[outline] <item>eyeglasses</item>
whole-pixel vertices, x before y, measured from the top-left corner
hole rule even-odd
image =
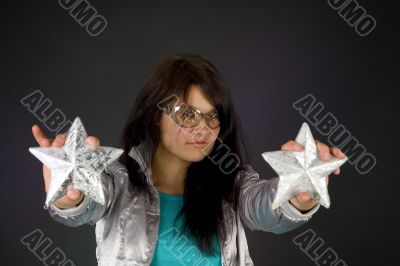
[[[178,124],[183,127],[189,128],[198,126],[201,122],[202,118],[204,117],[207,125],[212,129],[218,128],[220,126],[220,122],[218,116],[218,111],[214,110],[207,113],[202,113],[197,109],[187,104],[183,103],[183,104],[172,106],[168,106],[162,107],[162,110],[174,120]]]

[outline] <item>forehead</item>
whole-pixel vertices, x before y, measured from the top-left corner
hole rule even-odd
[[[189,91],[187,102],[187,104],[188,104],[194,107],[203,113],[206,113],[211,111],[215,109],[215,107],[207,98],[204,94],[200,86],[196,85],[192,85]]]

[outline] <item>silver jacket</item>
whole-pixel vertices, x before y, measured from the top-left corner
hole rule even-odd
[[[78,206],[68,209],[60,209],[53,205],[49,206],[49,212],[52,218],[66,225],[75,227],[84,224],[95,224],[96,240],[97,244],[96,253],[98,265],[107,266],[118,265],[122,266],[139,265],[149,265],[154,253],[158,237],[158,226],[160,217],[158,192],[152,182],[151,175],[151,159],[150,148],[143,143],[132,148],[129,155],[138,162],[141,168],[148,178],[152,193],[135,193],[129,183],[128,172],[124,165],[116,161],[107,167],[102,174],[103,187],[107,202],[106,206],[100,205],[87,196]],[[276,193],[278,178],[266,179],[260,179],[258,174],[250,165],[246,165],[246,170],[238,173],[236,183],[240,188],[238,209],[233,209],[228,203],[223,202],[224,222],[230,233],[225,242],[221,244],[222,266],[254,265],[248,251],[248,247],[243,224],[251,230],[259,230],[279,234],[295,229],[309,220],[319,207],[319,204],[306,214],[302,214],[288,202],[282,206],[272,210],[271,205]]]

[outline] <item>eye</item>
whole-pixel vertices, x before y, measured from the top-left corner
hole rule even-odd
[[[218,119],[218,112],[216,111],[211,111],[211,112],[207,114],[210,118]]]
[[[193,112],[189,110],[185,110],[182,114],[183,117],[186,118],[187,118],[193,115]]]
[[[187,106],[183,107],[180,113],[179,112],[179,116],[182,118],[180,119],[191,119],[196,116],[195,111],[195,110]]]

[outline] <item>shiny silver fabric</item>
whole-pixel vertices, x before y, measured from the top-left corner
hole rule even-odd
[[[129,184],[128,172],[124,166],[117,161],[108,166],[102,175],[102,179],[107,205],[103,206],[97,203],[87,196],[80,205],[71,209],[61,210],[51,204],[49,210],[51,217],[67,226],[78,226],[84,224],[96,224],[96,238],[97,246],[96,253],[98,261],[98,265],[107,266],[119,265],[123,266],[138,265],[149,265],[154,253],[158,236],[158,227],[160,216],[158,191],[153,185],[151,178],[151,146],[143,144],[132,148],[129,155],[137,161],[147,177],[152,191],[150,194],[135,192]],[[228,203],[224,202],[224,223],[230,233],[225,242],[221,244],[221,253],[223,266],[253,265],[249,252],[243,224],[252,230],[260,230],[279,234],[295,229],[309,220],[319,207],[318,205],[306,214],[302,214],[298,211],[288,202],[274,210],[270,207],[276,194],[278,179],[274,178],[269,180],[261,179],[251,166],[247,164],[246,171],[242,171],[237,175],[236,183],[240,188],[240,196],[238,209],[234,210]]]

